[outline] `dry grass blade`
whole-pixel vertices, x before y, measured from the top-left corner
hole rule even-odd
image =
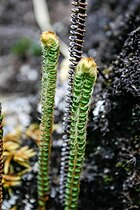
[[[8,189],[9,195],[12,190],[11,186],[12,187],[17,186],[21,184],[21,177],[25,174],[31,170],[29,159],[35,155],[36,154],[33,149],[31,149],[27,146],[25,146],[21,147],[21,132],[18,130],[16,130],[16,132],[11,134],[11,133],[5,136],[4,139],[4,150],[3,154],[4,166],[4,173],[2,177],[2,179],[3,187]],[[20,166],[22,166],[20,171],[17,174],[16,172],[14,163],[16,163]],[[26,169],[22,169],[23,166]]]
[[[21,184],[21,177],[16,175],[3,175],[2,178],[3,187],[6,188],[7,188],[19,185]]]
[[[39,0],[33,0],[33,4],[35,16],[37,22],[39,26],[42,31],[53,31],[53,29],[50,23],[50,19],[49,12],[47,4],[47,1],[43,0],[37,1]],[[60,46],[60,50],[64,57],[67,58],[69,57],[68,48],[68,47],[61,39],[60,41],[61,45]]]
[[[29,147],[27,146],[25,146],[16,151],[15,152],[13,159],[15,162],[19,163],[24,162],[28,160],[29,160],[29,158],[33,157],[36,153],[32,150],[34,149],[29,149]]]
[[[39,145],[41,137],[41,133],[39,127],[39,125],[37,124],[31,124],[26,131],[26,135],[32,139],[36,141],[37,145]]]

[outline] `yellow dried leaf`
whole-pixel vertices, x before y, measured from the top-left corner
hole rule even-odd
[[[3,174],[2,177],[3,181],[19,181],[21,178],[19,176],[11,175],[7,175]]]
[[[17,160],[16,161],[17,163],[22,166],[26,168],[29,168],[30,167],[29,162],[25,162]]]
[[[29,147],[27,146],[25,146],[16,151],[15,152],[13,159],[14,161],[19,162],[17,161],[21,162],[25,162],[26,160],[30,160],[28,159],[32,157],[36,154],[33,150],[34,149],[29,149]]]
[[[10,210],[17,210],[17,209],[16,205],[15,207],[10,208]]]
[[[18,149],[20,146],[18,143],[10,141],[6,141],[5,143],[4,141],[4,146],[3,144],[4,150],[11,151]]]
[[[21,132],[18,128],[14,133],[10,133],[3,137],[3,141],[6,142],[6,141],[10,141],[14,142],[19,143],[21,136]]]
[[[41,138],[41,130],[40,128],[41,124],[40,126],[37,124],[31,124],[27,130],[26,131],[26,135],[32,139],[35,140],[38,145],[39,145]],[[60,127],[60,125],[58,124],[54,124],[53,127],[53,131],[54,131]]]
[[[21,184],[21,177],[13,175],[4,175],[6,174],[2,175],[2,183],[4,188],[7,188],[19,185]]]
[[[21,176],[27,173],[31,170],[31,167],[29,167],[17,173],[18,176]]]
[[[3,157],[6,157],[10,155],[11,153],[8,151],[4,151],[3,153]]]
[[[37,124],[31,124],[27,130],[26,131],[26,135],[32,139],[35,140],[37,144],[39,144],[41,137],[41,133],[39,127],[39,125]]]
[[[10,163],[13,158],[13,155],[9,155],[4,162],[4,174],[7,174],[9,171]]]

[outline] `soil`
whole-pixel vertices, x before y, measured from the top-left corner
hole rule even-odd
[[[99,70],[99,74],[92,101],[87,132],[87,143],[84,167],[81,177],[80,195],[79,197],[78,210],[135,210],[140,209],[140,102],[140,27],[140,4],[139,0],[88,0],[88,14],[87,18],[84,48],[85,54],[96,59]],[[0,38],[1,42],[0,51],[0,100],[6,117],[4,131],[5,135],[14,130],[19,123],[21,123],[22,134],[24,133],[31,123],[40,123],[40,69],[41,57],[29,49],[20,54],[12,52],[12,48],[18,39],[27,38],[35,43],[39,44],[39,35],[41,32],[36,22],[33,9],[32,1],[23,0],[22,2],[17,0],[1,0],[0,11]],[[51,163],[51,186],[50,200],[48,204],[50,210],[64,209],[60,206],[59,199],[59,175],[62,139],[62,125],[64,110],[64,101],[66,89],[66,83],[59,80],[57,86],[57,91],[54,124],[59,125],[53,134],[53,139]],[[31,171],[22,176],[22,185],[12,188],[12,195],[9,195],[8,190],[4,189],[4,195],[3,210],[9,210],[16,206],[16,210],[37,210],[37,155],[29,160],[32,167]],[[66,0],[61,0],[57,1],[51,0],[47,0],[52,24],[63,41],[68,44],[68,40],[70,24],[70,1]],[[38,153],[38,147],[35,141],[23,134],[22,140],[22,145],[28,145]],[[17,171],[18,166],[14,165]]]

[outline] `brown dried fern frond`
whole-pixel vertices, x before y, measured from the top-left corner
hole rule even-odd
[[[3,134],[2,123],[1,108],[1,104],[0,106],[0,210],[2,209],[2,202],[3,198],[2,189],[2,180],[3,166]]]

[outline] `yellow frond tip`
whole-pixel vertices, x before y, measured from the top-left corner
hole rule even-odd
[[[51,47],[50,46],[56,43],[57,44],[59,44],[59,40],[57,36],[54,32],[48,31],[46,31],[42,33],[40,39],[41,39],[41,43],[45,46]]]
[[[93,58],[89,58],[85,57],[83,58],[82,58],[79,62],[77,66],[76,71],[78,74],[88,74],[92,77],[95,77],[96,80],[97,76],[97,67],[96,63]]]

